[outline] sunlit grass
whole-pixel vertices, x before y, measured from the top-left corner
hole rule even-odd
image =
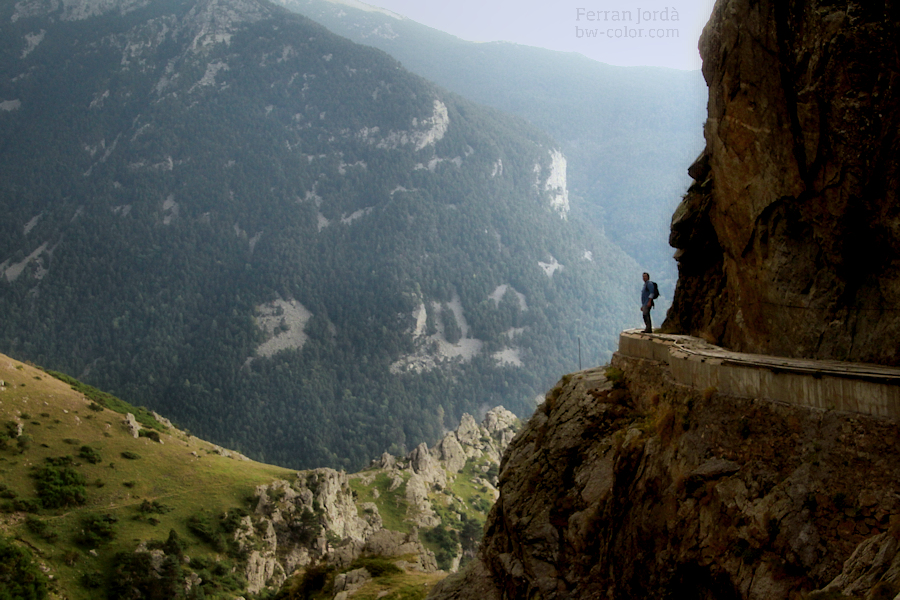
[[[7,423],[21,424],[28,443],[22,448],[16,439],[7,440],[0,452],[0,479],[4,483],[0,503],[7,512],[16,500],[36,501],[36,487],[31,473],[50,458],[73,457],[73,468],[86,478],[84,505],[39,510],[31,518],[38,519],[51,534],[40,534],[28,528],[19,513],[0,512],[0,527],[4,536],[22,538],[41,561],[49,564],[57,586],[71,600],[86,600],[96,597],[98,590],[87,590],[78,583],[84,573],[107,573],[116,552],[133,551],[141,540],[165,540],[172,529],[189,545],[189,555],[214,557],[217,552],[187,530],[187,519],[202,508],[215,515],[233,508],[245,507],[256,486],[279,478],[290,479],[296,475],[292,470],[215,454],[215,446],[172,428],[159,433],[159,443],[147,437],[133,438],[123,422],[125,416],[112,410],[89,408],[93,402],[67,384],[39,370],[0,355],[0,379],[7,383],[0,393],[0,427],[4,431]],[[115,518],[113,540],[87,548],[76,542],[87,514]],[[139,509],[146,499],[166,508],[163,514],[144,513]],[[101,459],[94,464],[81,456],[81,446],[89,446]],[[131,460],[123,458],[123,452],[140,456]]]

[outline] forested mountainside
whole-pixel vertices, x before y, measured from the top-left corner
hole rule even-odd
[[[546,131],[559,143],[568,160],[569,184],[573,214],[600,229],[651,273],[662,288],[664,309],[672,297],[676,276],[671,249],[666,242],[671,215],[690,181],[685,169],[703,148],[702,125],[705,118],[707,90],[699,71],[690,72],[664,68],[620,67],[600,63],[576,53],[559,52],[505,42],[473,43],[361,3],[325,0],[275,0],[290,9],[296,11],[357,42],[382,49],[398,59],[407,68],[463,96],[522,117]]]
[[[64,372],[165,414],[192,432],[261,460],[296,467],[357,467],[387,449],[396,454],[435,439],[462,414],[503,403],[519,415],[531,414],[535,397],[578,362],[579,339],[585,364],[607,360],[619,330],[632,318],[638,266],[613,244],[568,216],[565,159],[552,139],[524,122],[457,97],[408,72],[383,52],[353,44],[311,21],[261,0],[68,0],[57,3],[23,0],[0,8],[0,351]]]

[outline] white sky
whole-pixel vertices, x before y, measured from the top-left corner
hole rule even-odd
[[[700,68],[697,40],[713,8],[712,0],[454,0],[366,0],[368,4],[384,8],[418,22],[470,41],[508,41],[555,50],[579,52],[598,61],[621,66],[651,65],[691,70]]]

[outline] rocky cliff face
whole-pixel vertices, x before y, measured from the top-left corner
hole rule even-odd
[[[900,106],[897,83],[900,64],[897,48],[900,7],[894,3],[719,0],[700,41],[704,75],[709,86],[708,120],[705,127],[706,149],[690,170],[694,183],[673,218],[670,242],[677,250],[680,280],[665,324],[669,329],[696,335],[737,350],[792,356],[900,364],[898,348],[900,297],[900,205],[897,198]]]
[[[244,571],[250,593],[258,593],[266,588],[278,589],[294,571],[321,562],[345,568],[362,555],[403,558],[403,569],[424,572],[436,572],[441,565],[419,534],[439,526],[457,531],[473,511],[485,510],[498,496],[491,470],[495,473],[502,453],[520,426],[519,421],[510,411],[497,407],[488,412],[480,425],[468,414],[464,415],[457,430],[449,432],[430,450],[424,443],[404,457],[395,457],[386,453],[363,472],[350,474],[325,468],[299,472],[294,481],[278,480],[255,490],[255,511],[243,518],[233,535],[241,552],[247,556]],[[451,568],[459,565],[464,548],[458,547],[448,558]]]
[[[673,384],[661,363],[617,356],[608,379],[602,368],[580,372],[561,381],[510,446],[500,467],[500,498],[490,513],[478,559],[462,572],[448,578],[431,593],[432,600],[632,598],[751,599],[796,598],[893,597],[900,589],[898,542],[900,535],[900,467],[894,459],[900,444],[894,423],[845,413],[800,408],[767,401],[725,397],[712,390],[700,391]]]

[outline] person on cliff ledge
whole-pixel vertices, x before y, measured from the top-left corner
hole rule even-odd
[[[641,310],[645,326],[644,333],[652,333],[652,328],[650,312],[654,305],[654,301],[659,295],[658,288],[655,282],[651,281],[648,273],[644,272],[642,276],[644,283],[641,292]]]

